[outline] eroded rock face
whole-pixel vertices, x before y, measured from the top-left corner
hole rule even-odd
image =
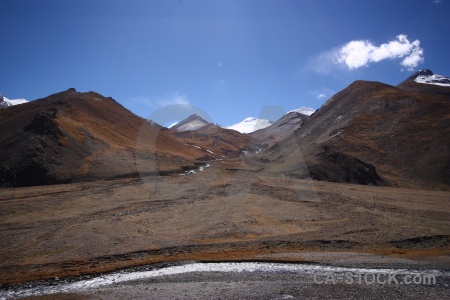
[[[63,136],[63,134],[59,128],[55,120],[57,113],[56,109],[52,109],[45,111],[41,112],[35,115],[33,119],[24,129],[25,130],[40,134],[47,135],[54,137],[59,136]]]
[[[383,182],[377,173],[376,168],[372,165],[364,162],[358,159],[353,157],[339,152],[330,151],[325,153],[325,158],[336,165],[339,171],[346,182],[356,183],[365,185],[370,184],[377,185]]]

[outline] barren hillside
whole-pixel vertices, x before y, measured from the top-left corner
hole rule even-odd
[[[400,87],[396,87],[376,82],[357,81],[332,97],[299,129],[286,139],[260,155],[259,160],[272,163],[270,169],[292,176],[302,178],[310,176],[315,179],[321,180],[367,184],[399,186],[420,186],[428,188],[448,188],[450,181],[450,88],[410,82]]]
[[[80,93],[72,89],[18,106],[0,109],[0,176],[1,184],[34,185],[105,179],[126,176],[136,176],[141,172],[153,173],[158,168],[162,171],[178,170],[201,163],[204,153],[177,140],[158,125],[136,116],[111,98],[107,98],[95,92]],[[159,164],[155,163],[156,156]]]

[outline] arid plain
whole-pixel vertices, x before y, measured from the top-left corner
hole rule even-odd
[[[33,280],[102,272],[151,263],[189,260],[204,261],[275,260],[284,261],[315,261],[320,263],[323,258],[307,256],[312,252],[332,253],[339,252],[355,252],[380,254],[387,257],[401,257],[420,260],[446,267],[450,266],[450,212],[448,191],[383,187],[315,181],[273,176],[255,171],[229,170],[214,164],[195,174],[152,177],[46,186],[0,189],[1,284],[8,284]]]

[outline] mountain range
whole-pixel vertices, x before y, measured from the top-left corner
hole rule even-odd
[[[235,130],[241,133],[251,133],[259,130],[268,127],[274,123],[273,121],[265,119],[252,117],[247,117],[242,121],[236,124],[229,126],[223,128]],[[180,131],[197,130],[209,124],[211,124],[196,114],[194,114],[181,121],[172,124],[167,128],[174,130]],[[312,115],[316,110],[305,106],[302,106],[301,108],[293,110],[286,114],[293,113],[293,112],[308,116]]]
[[[238,168],[251,165],[253,170],[286,176],[338,182],[392,186],[416,186],[448,189],[450,185],[450,81],[448,77],[437,75],[428,70],[420,70],[395,87],[377,82],[357,81],[333,96],[316,111],[305,107],[289,112],[274,122],[250,117],[239,123],[225,128],[208,122],[197,115],[192,115],[168,129],[133,114],[114,100],[94,92],[81,93],[71,89],[20,105],[9,106],[0,110],[0,186],[16,185],[23,186],[145,176],[153,174],[170,175],[196,168],[203,164],[214,162],[216,167]]]

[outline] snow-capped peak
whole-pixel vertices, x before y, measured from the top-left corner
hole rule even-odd
[[[297,112],[302,114],[307,115],[309,116],[313,114],[316,110],[312,108],[304,106],[300,107],[300,108],[289,111],[288,113],[293,112]]]
[[[198,115],[194,114],[175,124],[170,124],[170,129],[181,131],[197,130],[209,124],[209,122],[208,122]]]
[[[448,77],[435,74],[431,71],[426,69],[422,69],[424,70],[421,70],[416,73],[414,81],[418,83],[429,84],[444,86],[450,87],[450,78]]]
[[[1,95],[0,96],[0,108],[2,108],[17,105],[29,102],[28,100],[22,98],[18,99],[13,99],[11,100]]]
[[[239,123],[225,128],[230,129],[238,131],[242,133],[250,133],[260,129],[265,128],[271,125],[273,122],[269,120],[264,119],[260,119],[253,117],[248,117]]]

